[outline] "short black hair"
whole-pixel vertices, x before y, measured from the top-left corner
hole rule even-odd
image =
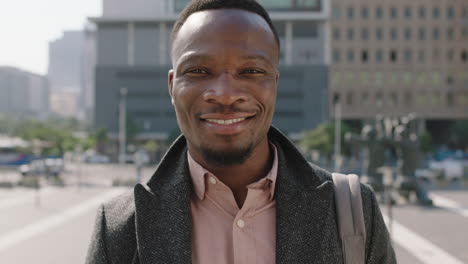
[[[194,13],[207,10],[224,9],[239,9],[251,12],[260,15],[267,23],[272,31],[274,35],[275,40],[278,46],[278,51],[280,48],[280,42],[279,37],[275,28],[267,12],[257,1],[253,0],[191,0],[181,12],[178,18],[173,27],[171,35],[171,50],[174,41],[180,29],[184,24],[188,17]]]

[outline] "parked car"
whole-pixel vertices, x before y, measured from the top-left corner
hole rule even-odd
[[[468,167],[468,161],[460,159],[449,158],[441,161],[430,161],[429,164],[429,168],[433,170],[440,170],[447,180],[459,180],[463,179],[464,175],[465,168]]]
[[[64,162],[62,158],[48,158],[46,159],[40,159],[34,160],[27,164],[21,165],[19,169],[20,174],[24,176],[35,175],[55,176],[56,177],[62,173],[64,169]]]
[[[84,156],[83,161],[87,163],[99,164],[100,163],[109,163],[111,160],[108,156],[100,154],[91,154],[93,155],[88,155]]]

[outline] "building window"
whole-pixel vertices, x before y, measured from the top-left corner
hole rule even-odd
[[[405,15],[406,18],[409,19],[410,19],[412,15],[411,10],[411,8],[410,7],[406,7],[404,11]]]
[[[377,28],[376,31],[376,39],[379,40],[383,40],[383,30],[381,28]]]
[[[395,7],[391,7],[390,10],[390,18],[392,19],[396,19],[397,17],[397,8]]]
[[[420,50],[418,53],[418,62],[420,63],[424,63],[425,61],[425,54],[424,50]]]
[[[411,72],[404,72],[402,78],[405,84],[408,85],[412,83],[412,76]]]
[[[390,51],[390,55],[389,57],[391,62],[396,62],[397,60],[397,52],[396,50],[392,50]]]
[[[425,40],[426,38],[426,32],[424,28],[420,28],[419,31],[419,40]]]
[[[333,18],[337,20],[341,18],[341,9],[338,7],[334,7],[332,13],[333,11]]]
[[[390,31],[390,39],[393,40],[397,40],[397,30],[396,28],[392,28]]]
[[[425,18],[426,13],[426,9],[424,7],[420,7],[419,10],[419,17],[422,18],[420,19]]]
[[[346,104],[348,105],[352,105],[353,103],[353,92],[348,92],[346,95]]]
[[[438,28],[434,28],[433,31],[433,35],[432,33],[433,40],[439,40],[440,35],[439,30]]]
[[[347,35],[348,40],[354,40],[354,31],[351,27],[349,30],[348,28]]]
[[[341,55],[340,50],[336,49],[333,52],[333,61],[335,62],[339,62],[341,59]]]
[[[433,10],[433,17],[434,19],[438,19],[440,15],[440,11],[438,7],[434,7]]]
[[[434,62],[438,62],[440,59],[440,53],[439,49],[435,48],[433,51],[433,60]]]
[[[377,7],[376,10],[376,18],[381,19],[383,18],[383,8],[381,7]]]
[[[404,98],[404,103],[407,105],[411,105],[412,103],[412,96],[411,92],[406,92]]]
[[[441,83],[441,74],[437,72],[433,72],[432,75],[433,86],[434,85],[440,85]]]
[[[454,18],[454,9],[453,7],[449,7],[448,9],[447,7],[447,18],[451,20],[452,19]]]
[[[462,29],[462,33],[463,39],[467,39],[468,37],[468,28],[466,27]]]
[[[367,19],[368,17],[368,8],[366,7],[362,7],[361,11],[361,15],[362,19]]]
[[[449,106],[453,106],[454,104],[454,97],[452,92],[448,92],[447,95],[446,100],[447,98],[447,105]]]
[[[450,86],[454,84],[454,78],[453,77],[449,75],[448,77],[447,75],[447,85],[451,85]]]
[[[464,7],[462,10],[462,17],[466,19],[467,17],[468,19],[468,8]]]
[[[451,62],[453,61],[455,57],[455,53],[453,49],[451,49],[447,51],[447,59],[450,63]]]
[[[406,28],[405,31],[404,36],[405,34],[405,40],[409,41],[410,39],[411,41],[411,33],[412,33],[410,28]]]
[[[449,40],[453,40],[454,38],[454,32],[453,28],[448,28],[447,31],[447,39]]]
[[[368,53],[365,49],[364,51],[362,51],[361,55],[361,59],[363,63],[366,63],[368,60]]]
[[[375,96],[375,102],[377,107],[382,107],[383,105],[383,96],[381,92],[377,92]]]
[[[369,103],[369,94],[367,92],[363,92],[361,95],[361,104],[366,105],[370,104]]]
[[[348,7],[347,11],[348,19],[353,19],[354,17],[354,8],[352,7]]]
[[[361,39],[364,40],[368,40],[369,38],[369,34],[368,29],[364,28],[361,30]]]
[[[411,62],[412,58],[412,53],[410,49],[406,49],[404,53],[405,62]]]
[[[339,84],[341,77],[341,73],[339,72],[334,72],[330,75],[332,76],[331,79],[332,84],[335,85]]]
[[[375,84],[378,86],[382,86],[384,82],[384,76],[382,72],[376,72],[375,77]]]
[[[354,51],[351,49],[347,51],[347,59],[349,63],[350,61],[350,63],[354,61]]]
[[[462,51],[461,56],[461,58],[462,62],[466,62],[467,60],[467,56],[468,56],[466,51]]]
[[[390,104],[394,106],[398,105],[398,97],[396,93],[395,92],[391,92],[390,95]]]
[[[423,72],[422,72],[418,74],[417,77],[417,83],[420,85],[424,85],[425,81],[426,77],[425,79],[426,74]]]
[[[340,30],[339,28],[335,28],[333,34],[334,41],[335,40],[340,40]]]
[[[382,50],[378,49],[380,50],[376,50],[376,52],[375,59],[377,63],[381,63],[383,60],[383,54]]]

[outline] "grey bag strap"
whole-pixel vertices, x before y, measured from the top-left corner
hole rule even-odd
[[[363,211],[362,204],[362,200],[360,188],[360,184],[358,176],[353,174],[346,175],[337,173],[333,173],[332,175],[335,186],[335,194],[336,206],[338,217],[339,230],[342,243],[343,256],[345,264],[365,264],[365,246],[366,236]]]

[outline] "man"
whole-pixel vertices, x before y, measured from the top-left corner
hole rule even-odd
[[[182,12],[173,29],[171,54],[173,68],[168,74],[169,91],[183,136],[173,144],[146,186],[137,185],[132,193],[121,196],[106,204],[100,209],[92,242],[89,249],[87,263],[297,263],[344,263],[338,231],[334,197],[334,186],[329,173],[308,163],[286,137],[271,126],[274,111],[278,78],[279,39],[268,15],[260,5],[250,0],[193,0]],[[367,187],[361,186],[367,236],[366,253],[367,263],[396,263],[387,231],[374,196]]]

